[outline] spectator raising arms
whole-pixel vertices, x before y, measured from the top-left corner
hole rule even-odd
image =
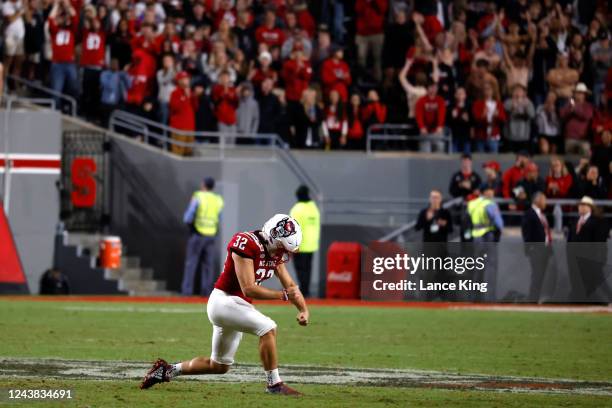
[[[77,92],[77,74],[75,62],[75,53],[76,37],[78,26],[78,15],[69,0],[55,0],[53,7],[49,16],[49,30],[53,56],[50,75],[51,75],[51,88],[57,92],[63,93],[65,86],[69,94],[76,96]],[[56,103],[58,106],[61,102],[61,98],[56,98]]]

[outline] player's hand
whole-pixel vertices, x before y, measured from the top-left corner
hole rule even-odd
[[[309,316],[309,312],[307,311],[303,312],[299,312],[296,319],[299,325],[304,326],[308,325]]]

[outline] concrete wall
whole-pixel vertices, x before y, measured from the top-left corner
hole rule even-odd
[[[112,138],[111,164],[112,174],[112,231],[122,236],[128,254],[141,256],[143,265],[155,268],[155,278],[168,280],[170,290],[179,290],[188,232],[181,219],[193,191],[197,189],[204,175],[215,177],[218,182],[217,190],[225,198],[219,241],[220,246],[224,245],[236,231],[256,229],[269,217],[278,212],[288,212],[295,200],[294,193],[299,181],[280,158],[262,155],[257,160],[242,152],[242,156],[235,154],[222,160],[211,158],[180,158],[131,140],[118,136]],[[396,155],[384,154],[368,156],[363,154],[346,152],[333,153],[303,151],[293,153],[322,191],[326,200],[341,198],[367,198],[392,199],[426,198],[431,188],[440,188],[447,192],[450,176],[459,166],[459,156],[426,156],[406,154]],[[326,215],[322,241],[322,255],[315,260],[313,290],[321,289],[319,269],[324,273],[326,249],[331,242],[338,240],[348,240],[366,243],[385,234],[392,227],[381,224],[373,227],[367,217],[348,214]],[[497,157],[503,168],[511,166],[514,158],[511,154]],[[475,168],[479,170],[482,163],[490,158],[484,156],[475,160]],[[225,248],[219,248],[219,269],[225,257]]]
[[[10,198],[10,208],[8,217],[31,293],[38,293],[39,278],[45,270],[52,266],[55,229],[59,218],[59,198],[57,189],[55,184],[59,178],[59,174],[12,174]],[[47,154],[61,154],[61,116],[57,112],[46,110],[34,111],[18,109],[10,113],[8,124],[9,152],[14,153]],[[4,131],[5,111],[0,109],[0,128],[5,138]],[[4,138],[0,147],[4,153]]]

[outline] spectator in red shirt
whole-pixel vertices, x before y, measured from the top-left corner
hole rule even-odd
[[[197,100],[198,96],[193,95],[190,86],[190,77],[187,72],[182,71],[177,74],[175,79],[177,86],[171,94],[169,104],[169,126],[174,129],[186,132],[195,132],[195,111],[197,111]],[[189,135],[177,132],[173,132],[171,136],[172,140],[181,143],[193,143],[195,139],[193,134]],[[171,146],[171,151],[176,154],[183,156],[190,156],[193,152],[191,147],[187,147],[180,144],[173,144]]]
[[[344,57],[344,52],[342,48],[336,47],[331,57],[325,60],[322,65],[320,74],[324,89],[324,94],[328,96],[333,89],[338,92],[342,102],[346,103],[348,99],[348,87],[352,83],[351,74],[348,65],[343,59]]]
[[[546,196],[550,198],[568,198],[573,183],[573,179],[566,166],[558,157],[552,157],[550,161],[550,166],[549,173],[545,180],[546,186]]]
[[[290,123],[294,124],[297,115],[301,108],[301,100],[303,92],[308,88],[312,75],[312,69],[310,63],[304,53],[301,44],[295,44],[291,56],[283,65],[281,77],[285,85],[285,98],[287,102],[287,111]]]
[[[379,82],[382,76],[382,52],[384,40],[384,27],[385,17],[388,6],[388,0],[357,0],[355,4],[356,26],[357,33],[355,39],[357,49],[359,66],[364,70],[368,67],[367,62],[368,56],[371,55],[373,59],[374,77]]]
[[[75,61],[75,43],[78,24],[78,17],[75,10],[68,0],[56,0],[50,13],[49,18],[49,31],[51,39],[52,53],[52,61],[50,73],[51,81],[51,88],[57,92],[64,93],[64,88],[72,95],[76,96],[77,92],[76,84],[78,83]],[[56,105],[60,107],[61,99],[56,97]]]
[[[501,137],[501,129],[506,119],[506,114],[502,103],[498,100],[494,98],[494,88],[490,83],[486,82],[483,89],[484,97],[475,101],[472,107],[472,115],[474,123],[473,134],[476,145],[475,150],[479,152],[485,152],[498,153],[499,149],[499,141]]]
[[[276,14],[274,10],[268,9],[265,13],[264,19],[264,23],[256,30],[255,35],[256,41],[260,44],[262,43],[266,44],[270,47],[275,46],[281,47],[285,39],[285,36],[283,32],[280,28],[276,26]]]
[[[233,136],[237,131],[236,124],[237,120],[236,116],[236,112],[239,102],[238,93],[235,87],[231,84],[229,72],[224,69],[219,76],[217,84],[212,87],[211,96],[215,109],[215,115],[217,119],[219,132],[222,134],[221,137],[225,137],[227,143],[233,143]],[[224,136],[228,134],[231,135],[230,137]]]
[[[89,7],[86,12],[86,17],[83,25],[82,44],[82,49],[80,63],[82,70],[82,107],[85,115],[91,117],[97,114],[97,104],[100,99],[100,76],[105,64],[106,37],[100,22],[96,17],[95,9]]]
[[[155,61],[152,56],[143,49],[137,49],[133,51],[132,60],[132,64],[129,66],[128,73],[131,79],[131,86],[128,91],[126,101],[128,105],[128,110],[135,112],[139,112],[144,99],[151,93],[151,87],[155,72]],[[153,69],[153,75],[151,72]]]
[[[379,94],[375,89],[371,89],[368,93],[367,98],[367,102],[362,111],[362,120],[364,127],[364,131],[367,135],[368,130],[372,125],[385,123],[387,115],[387,108],[380,100]]]
[[[415,107],[415,116],[421,135],[426,137],[437,138],[443,137],[446,114],[446,108],[444,99],[437,94],[438,90],[438,84],[430,79],[427,86],[427,93],[417,100]],[[438,141],[419,141],[420,152],[430,152],[433,150],[440,152],[444,152],[444,142]]]
[[[324,119],[322,125],[322,131],[326,150],[335,149],[346,146],[347,142],[348,128],[348,124],[344,105],[337,90],[332,90],[329,94],[328,102],[324,111]]]
[[[512,191],[525,176],[527,164],[529,164],[529,154],[525,151],[519,151],[516,157],[515,164],[504,172],[502,178],[502,193],[503,197],[508,199],[514,197]],[[516,210],[516,205],[510,204],[509,208],[512,210]]]

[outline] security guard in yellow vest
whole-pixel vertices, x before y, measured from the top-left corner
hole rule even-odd
[[[296,190],[296,197],[298,201],[293,207],[290,212],[291,217],[295,218],[302,230],[302,241],[299,247],[299,252],[294,255],[294,263],[301,290],[305,297],[309,297],[309,290],[311,275],[313,254],[319,249],[320,227],[320,214],[316,203],[310,198],[308,186],[302,185]]]
[[[201,296],[208,296],[213,288],[215,273],[214,267],[216,243],[220,215],[224,205],[223,198],[214,192],[215,180],[208,176],[203,182],[200,190],[195,191],[182,220],[191,227],[191,234],[187,246],[185,266],[181,291],[184,296],[192,295],[194,291],[194,282],[197,272],[201,268]]]
[[[497,242],[499,239],[499,234],[502,230],[504,225],[498,205],[493,201],[494,191],[492,188],[486,188],[481,196],[468,202],[467,209],[472,224],[471,235],[475,242]]]

